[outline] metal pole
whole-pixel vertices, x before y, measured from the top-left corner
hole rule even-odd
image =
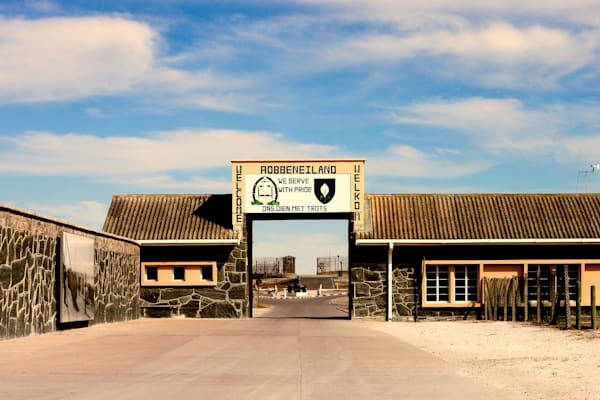
[[[390,241],[388,249],[388,255],[387,278],[387,311],[386,320],[391,321],[393,317],[393,313],[392,302],[393,298],[392,293],[392,264],[393,252],[394,244]]]
[[[577,291],[576,316],[576,326],[578,330],[581,330],[581,310],[582,312],[581,305],[581,281],[579,280],[578,279],[576,283],[577,287]]]
[[[592,284],[591,289],[591,324],[592,330],[598,329],[597,328],[597,316],[596,311],[597,313],[596,306],[596,286]]]

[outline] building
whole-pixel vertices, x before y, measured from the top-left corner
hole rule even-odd
[[[552,291],[558,289],[566,265],[571,288],[576,280],[581,281],[583,306],[590,306],[590,286],[600,284],[600,194],[595,194],[409,194],[405,195],[367,195],[367,206],[371,221],[367,229],[356,233],[352,249],[352,283],[354,287],[354,316],[384,316],[391,318],[406,315],[428,314],[439,312],[481,311],[484,300],[483,279],[518,278],[520,293],[529,288],[531,295],[522,307],[537,306],[537,286],[546,286],[539,301],[548,302]]]
[[[218,317],[239,318],[247,315],[247,256],[244,242],[231,228],[231,195],[117,195],[113,197],[104,226],[104,232],[118,232],[118,235],[136,240],[141,245],[140,254],[141,265],[140,272],[140,306],[144,316],[158,316],[183,315],[189,317]]]
[[[352,213],[337,213],[336,217],[350,220],[349,249],[351,318],[372,317],[391,319],[450,313],[482,315],[486,295],[483,283],[495,279],[516,280],[520,302],[515,306],[525,309],[548,304],[562,287],[574,297],[574,282],[581,281],[583,306],[590,306],[590,286],[600,284],[600,194],[372,194],[364,196],[364,220],[357,226]],[[229,195],[120,195],[113,198],[104,229],[109,233],[135,239],[141,246],[141,304],[147,315],[165,315],[180,314],[192,317],[251,317],[251,268],[246,264],[252,249],[246,247],[248,227],[255,216],[248,216],[236,230],[231,218],[235,200]],[[267,218],[326,217],[320,214],[292,215],[276,213]]]
[[[295,257],[289,255],[282,257],[255,257],[251,267],[254,274],[267,275],[295,274]]]

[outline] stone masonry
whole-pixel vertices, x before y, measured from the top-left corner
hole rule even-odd
[[[58,291],[56,279],[59,256],[58,244],[62,232],[64,231],[95,238],[95,300],[97,305],[96,318],[92,323],[120,321],[139,317],[139,248],[136,244],[72,225],[6,206],[0,206],[0,339],[47,333],[57,329],[57,295]]]
[[[141,287],[141,305],[144,316],[153,317],[183,316],[194,318],[241,318],[247,316],[248,307],[246,262],[247,257],[246,242],[242,241],[239,246],[235,246],[225,262],[217,264],[218,272],[218,284],[214,287],[169,287],[159,288]]]
[[[352,318],[385,318],[387,307],[387,264],[353,264],[352,270],[353,302]],[[410,317],[414,315],[416,300],[414,266],[401,264],[394,266],[392,272],[393,281],[392,286],[392,312],[394,318]]]
[[[139,275],[140,256],[138,247],[125,243],[121,243],[102,238],[96,238],[97,247],[95,253],[95,297],[96,311],[94,323],[104,323],[138,319],[140,315],[139,298],[140,294]]]
[[[386,270],[387,266],[384,264],[361,264],[357,265],[352,265],[351,272],[351,280],[353,287],[353,296],[352,303],[353,307],[352,314],[352,318],[362,318],[385,317],[386,313]]]

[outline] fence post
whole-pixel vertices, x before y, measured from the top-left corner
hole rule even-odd
[[[489,300],[488,302],[487,285],[487,278],[483,276],[482,282],[483,300],[484,314],[484,318],[486,321],[489,320],[488,310]]]
[[[529,300],[528,297],[528,273],[529,272],[525,271],[524,276],[524,321],[527,322],[528,320],[528,312],[529,314],[528,305]]]
[[[570,329],[571,327],[571,309],[570,305],[569,278],[569,267],[570,266],[566,265],[564,267],[564,271],[563,276],[564,274],[565,296],[564,294],[565,300],[565,313],[566,325],[566,329]]]
[[[550,325],[554,325],[557,324],[557,316],[558,310],[557,306],[558,304],[557,281],[557,266],[551,266],[550,275],[550,290],[551,314]]]
[[[501,286],[502,290],[502,294],[504,303],[503,316],[503,321],[507,321],[508,319],[508,311],[510,292],[510,285],[511,281],[506,278],[502,280],[502,284]]]
[[[577,280],[576,285],[577,296],[576,299],[576,328],[581,331],[581,281]]]
[[[518,282],[518,277],[514,276],[512,280],[512,286],[511,295],[512,299],[511,304],[512,313],[511,317],[513,322],[516,322],[517,318],[517,304]]]
[[[537,267],[536,283],[537,291],[537,316],[536,314],[537,319],[537,323],[540,324],[542,319],[541,317],[542,311],[541,306],[542,308],[541,301],[541,265],[538,264]]]
[[[593,330],[597,329],[597,325],[596,304],[596,286],[592,284],[591,289],[591,308],[592,328]]]

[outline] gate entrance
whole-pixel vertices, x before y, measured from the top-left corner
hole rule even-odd
[[[249,316],[263,318],[349,319],[351,306],[349,263],[349,240],[351,229],[351,222],[349,213],[298,215],[247,215],[249,281]]]
[[[247,245],[248,316],[253,317],[260,309],[264,294],[264,308],[270,305],[274,308],[270,315],[276,315],[274,310],[278,305],[282,316],[297,317],[319,317],[310,311],[315,310],[325,303],[325,309],[330,306],[332,313],[324,312],[323,317],[340,317],[349,318],[352,307],[349,266],[351,265],[349,246],[351,234],[365,225],[364,212],[364,159],[338,159],[334,160],[298,160],[232,161],[232,227]],[[320,253],[309,255],[307,249],[319,245],[318,233],[328,231],[339,222],[346,233],[343,248],[333,248],[321,247]],[[299,236],[299,225],[289,228],[285,236],[279,222],[300,220],[315,222],[310,230]],[[273,246],[286,240],[295,243],[287,249],[278,249],[276,253]],[[331,301],[324,300],[324,294],[338,294],[339,307]],[[291,300],[313,305],[308,307],[290,307],[290,303],[280,303]],[[261,246],[267,248],[271,247],[271,251],[262,251]],[[272,229],[268,229],[268,221],[272,221]]]

